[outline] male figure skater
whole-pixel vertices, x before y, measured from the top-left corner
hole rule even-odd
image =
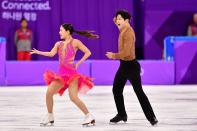
[[[125,108],[123,94],[123,90],[127,80],[129,80],[132,85],[135,92],[145,115],[148,120],[153,126],[157,124],[158,122],[149,101],[142,88],[140,72],[140,65],[136,59],[135,52],[135,35],[134,31],[130,25],[129,21],[130,21],[131,16],[128,12],[124,10],[121,10],[116,13],[116,18],[115,16],[114,21],[120,32],[118,42],[118,53],[107,52],[106,55],[109,59],[119,59],[120,61],[120,65],[115,77],[113,84],[113,93],[116,106],[118,114],[113,118],[109,121],[112,123],[116,123],[120,121],[122,121],[126,122],[127,120],[127,114]]]

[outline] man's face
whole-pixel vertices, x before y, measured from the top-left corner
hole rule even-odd
[[[125,19],[120,15],[119,14],[116,18],[116,23],[119,29],[121,29],[127,24],[127,20],[123,20]]]

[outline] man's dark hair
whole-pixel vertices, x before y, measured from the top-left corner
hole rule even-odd
[[[130,22],[131,17],[130,13],[126,10],[120,10],[116,12],[116,18],[118,15],[122,15],[121,16],[124,20],[128,19]]]

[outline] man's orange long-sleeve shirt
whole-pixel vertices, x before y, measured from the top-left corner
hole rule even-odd
[[[125,27],[121,30],[120,31],[118,42],[118,53],[114,53],[114,58],[116,59],[120,59],[125,61],[129,61],[134,59],[136,58],[135,53],[135,35],[134,31],[131,26],[127,26]]]

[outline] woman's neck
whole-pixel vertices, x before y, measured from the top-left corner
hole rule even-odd
[[[67,36],[64,41],[67,42],[71,41],[72,37],[73,36]]]

